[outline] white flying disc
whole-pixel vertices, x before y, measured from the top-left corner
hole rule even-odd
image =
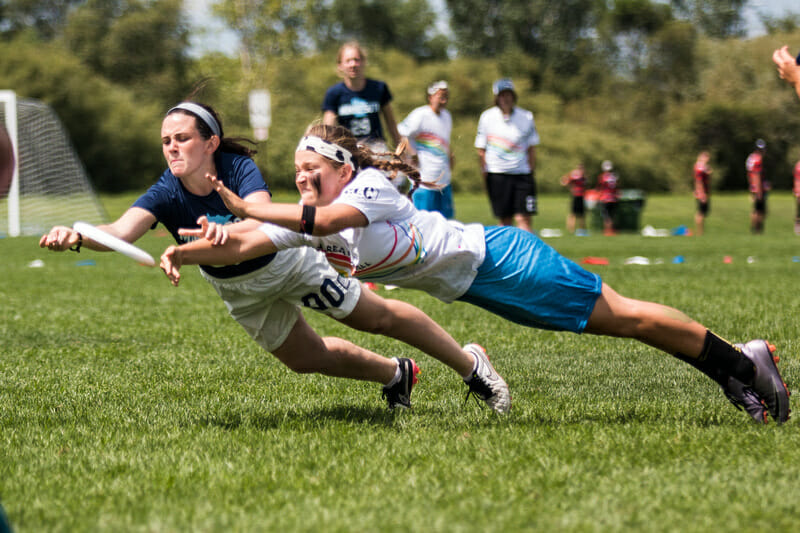
[[[121,239],[93,226],[85,222],[74,222],[73,229],[82,235],[94,241],[126,256],[146,266],[155,266],[155,262],[153,258],[150,254],[128,242]]]

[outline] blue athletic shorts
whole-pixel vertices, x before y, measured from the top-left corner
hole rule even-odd
[[[516,323],[527,326],[552,330],[565,330],[579,333],[584,330],[602,289],[602,280],[598,275],[587,271],[572,261],[564,257],[533,234],[510,226],[485,228],[486,256],[471,287],[459,300],[474,304]]]
[[[413,204],[418,210],[437,211],[441,213],[445,218],[452,219],[454,215],[452,192],[452,186],[448,185],[440,190],[422,189],[418,189],[413,193],[412,198]]]

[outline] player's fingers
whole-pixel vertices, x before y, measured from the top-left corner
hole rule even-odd
[[[216,236],[215,240],[214,245],[223,245],[227,242],[228,238],[228,233],[227,229],[223,226],[219,226],[219,230]]]
[[[207,225],[205,229],[204,235],[203,235],[206,240],[212,241],[216,241],[216,234],[218,230],[218,224],[212,222]]]
[[[205,178],[214,186],[215,190],[219,191],[219,189],[222,185],[215,175],[208,173],[206,173]]]
[[[204,234],[204,230],[201,228],[178,228],[178,234],[182,236],[194,237],[201,238]]]

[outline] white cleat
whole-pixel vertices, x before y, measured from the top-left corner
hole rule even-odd
[[[507,413],[511,407],[511,399],[508,387],[506,383],[493,367],[483,347],[475,343],[465,345],[463,349],[474,356],[477,363],[475,368],[469,378],[464,381],[470,387],[467,396],[473,394],[482,400],[493,409],[496,413],[503,414]]]

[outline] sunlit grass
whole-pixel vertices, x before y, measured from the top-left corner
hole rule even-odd
[[[210,287],[190,268],[180,288],[172,288],[159,270],[142,267],[117,254],[45,252],[34,238],[1,239],[0,306],[0,499],[16,531],[767,531],[791,531],[799,527],[800,455],[796,422],[759,428],[727,402],[714,384],[675,359],[631,341],[523,329],[466,304],[446,305],[413,290],[381,291],[382,296],[406,300],[425,310],[461,342],[481,342],[511,386],[514,408],[504,420],[464,399],[465,388],[455,374],[428,357],[393,340],[354,332],[325,317],[305,313],[319,334],[341,336],[383,354],[415,357],[423,369],[410,411],[388,413],[377,384],[294,374],[248,339]],[[798,242],[791,229],[793,209],[789,195],[773,197],[765,236],[749,235],[746,196],[715,196],[706,237],[645,238],[637,235],[564,237],[547,241],[569,257],[603,256],[610,265],[589,267],[623,294],[674,305],[734,342],[765,336],[778,345],[784,377],[794,391],[800,372],[797,361],[800,305],[796,293]],[[694,202],[688,197],[649,197],[641,222],[668,229],[691,222]],[[567,196],[546,196],[534,225],[562,229]],[[478,195],[456,197],[459,219],[491,223],[487,200]],[[140,246],[157,256],[170,241],[158,230],[143,239]],[[105,198],[110,216],[118,215],[134,197]],[[631,255],[662,261],[648,266],[624,265]],[[294,202],[294,194],[282,193],[275,198]],[[28,267],[37,258],[45,262],[42,268]]]

